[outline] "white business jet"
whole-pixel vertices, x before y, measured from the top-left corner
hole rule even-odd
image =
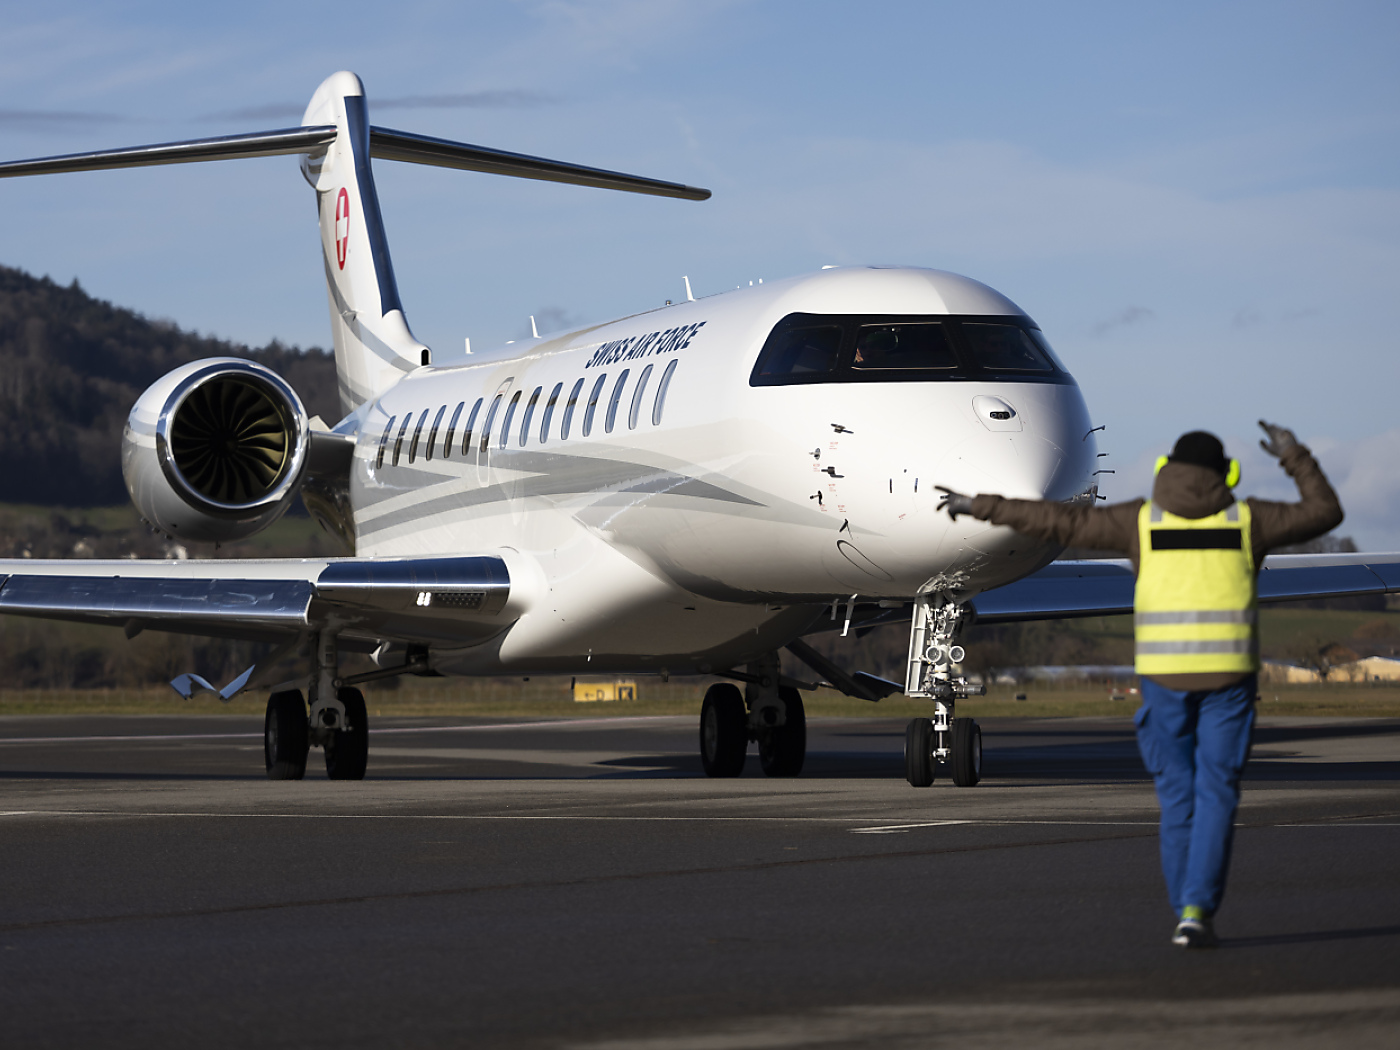
[[[133,406],[123,442],[123,470],[133,501],[148,524],[180,540],[216,542],[246,538],[273,523],[298,496],[351,556],[327,559],[252,561],[12,561],[0,563],[0,612],[33,616],[274,642],[269,657],[220,689],[191,673],[172,683],[187,697],[268,688],[265,761],[271,778],[301,778],[311,744],[322,746],[331,778],[360,779],[367,769],[368,721],[359,683],[403,673],[718,675],[740,683],[712,685],[702,707],[699,750],[709,776],[737,776],[754,741],[765,773],[781,777],[801,772],[807,735],[799,682],[779,670],[784,647],[835,689],[874,701],[898,691],[931,699],[934,717],[913,720],[905,740],[908,781],[927,786],[942,763],[961,786],[981,777],[981,731],[953,708],[969,691],[957,637],[975,615],[986,621],[1124,612],[1132,607],[1132,575],[1124,562],[1051,563],[1058,550],[1005,529],[939,513],[937,485],[1020,497],[1091,501],[1097,497],[1095,430],[1077,384],[1033,320],[1005,296],[967,277],[916,267],[842,267],[680,303],[442,363],[414,337],[401,308],[372,176],[371,159],[404,161],[695,200],[709,191],[370,126],[361,80],[341,71],[317,88],[300,128],[8,163],[0,177],[293,153],[316,194],[343,419],[330,429],[309,418],[295,391],[270,369],[238,358],[195,361],[160,379]],[[1271,560],[1260,584],[1264,600],[1400,588],[1396,557],[1326,556]],[[835,666],[801,639],[812,631],[909,620],[906,680],[897,684]],[[343,652],[371,653],[378,670],[348,676],[339,669]]]

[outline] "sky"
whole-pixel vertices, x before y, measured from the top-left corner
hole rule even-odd
[[[1259,417],[1289,425],[1317,452],[1349,511],[1341,530],[1365,550],[1400,550],[1400,340],[1391,316],[1400,281],[1400,4],[1362,0],[1172,3],[699,0],[195,4],[0,0],[0,158],[9,159],[293,126],[323,77],[345,68],[363,77],[374,124],[708,187],[714,197],[703,204],[383,162],[375,170],[397,277],[410,325],[443,362],[470,337],[477,348],[528,335],[530,314],[545,328],[630,314],[682,296],[685,274],[699,295],[839,264],[908,264],[956,271],[997,287],[1035,318],[1078,378],[1114,470],[1101,490],[1113,500],[1146,493],[1153,461],[1186,429],[1213,429],[1245,464],[1241,493],[1291,499],[1292,485],[1255,445]],[[313,195],[288,157],[0,181],[0,261],[188,328],[248,343],[329,344]]]

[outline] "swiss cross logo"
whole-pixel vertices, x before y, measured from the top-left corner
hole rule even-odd
[[[337,198],[335,216],[336,251],[338,266],[342,271],[345,265],[348,246],[349,220],[350,207],[347,188],[342,187]]]

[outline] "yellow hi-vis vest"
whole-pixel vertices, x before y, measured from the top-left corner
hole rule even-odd
[[[1140,563],[1135,592],[1136,673],[1145,676],[1230,672],[1250,673],[1259,669],[1256,583],[1251,542],[1251,517],[1248,505],[1237,502],[1219,513],[1198,519],[1182,518],[1148,502],[1141,507],[1139,517]]]

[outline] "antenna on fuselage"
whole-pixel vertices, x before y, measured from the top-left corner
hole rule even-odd
[[[683,280],[685,287],[688,301],[695,301],[695,298],[693,294],[688,276],[683,276]]]
[[[530,315],[530,320],[533,338],[539,339],[539,335],[534,315]]]

